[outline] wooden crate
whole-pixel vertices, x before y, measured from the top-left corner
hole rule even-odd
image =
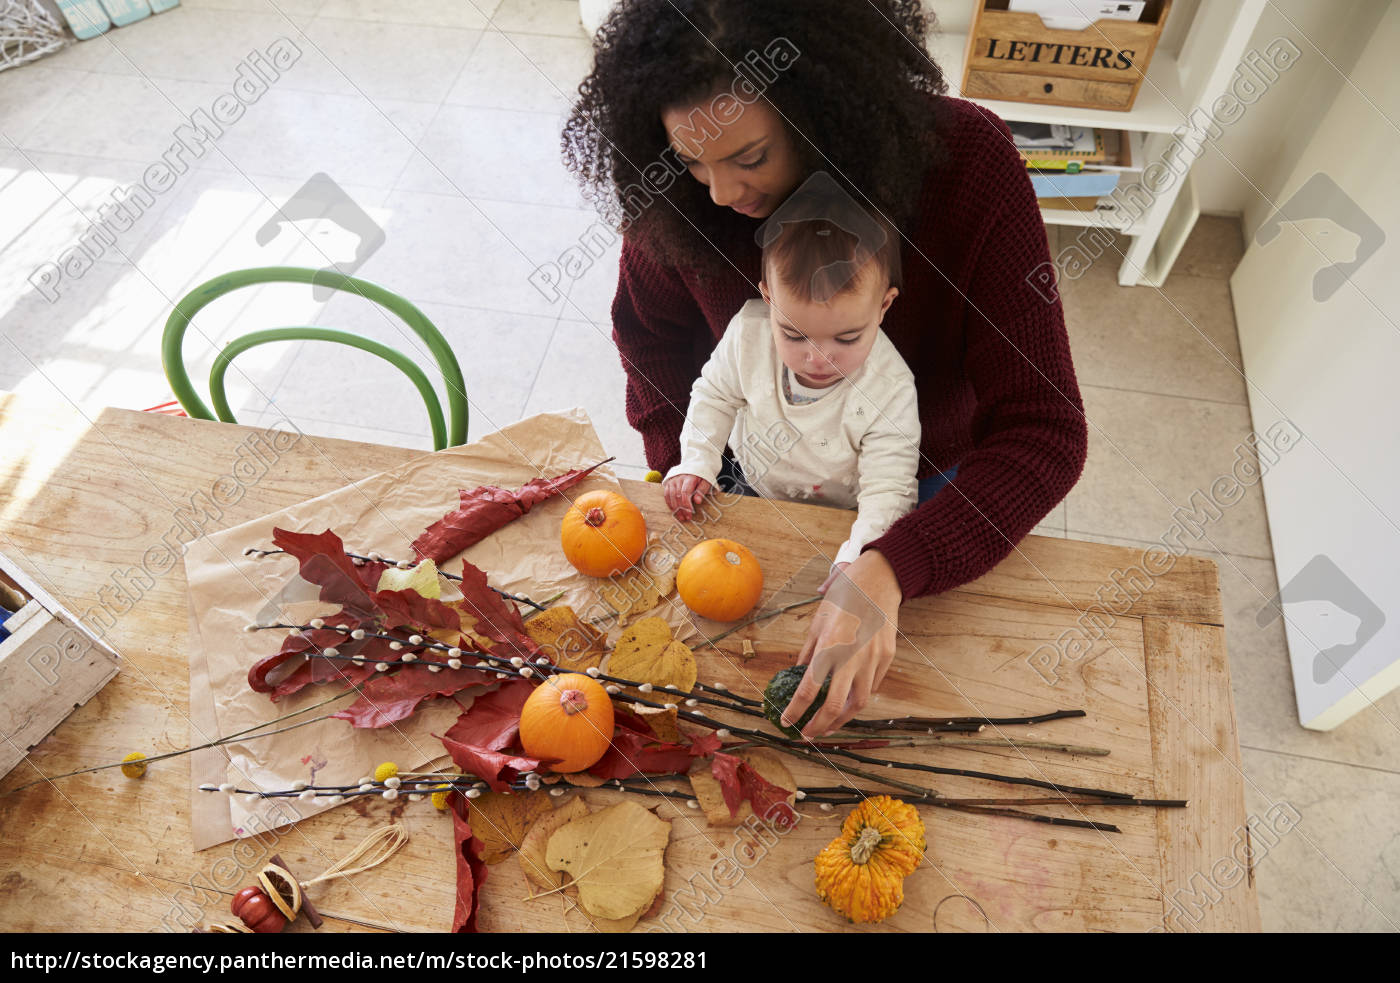
[[[0,553],[0,600],[7,609],[16,610],[4,623],[10,636],[0,642],[0,777],[9,773],[29,752],[76,708],[86,702],[119,672],[119,656],[79,622],[5,555]]]
[[[963,97],[1126,111],[1132,108],[1169,12],[1172,0],[1150,0],[1140,21],[1102,19],[1079,31],[1049,29],[1035,13],[1008,11],[1008,0],[985,0],[979,6],[968,39],[962,88]]]

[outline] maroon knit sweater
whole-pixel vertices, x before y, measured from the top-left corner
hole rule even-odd
[[[920,478],[957,464],[955,482],[897,522],[886,534],[865,547],[880,550],[893,566],[906,599],[948,590],[978,578],[1000,561],[1066,495],[1081,475],[1087,448],[1086,425],[1058,295],[1049,301],[1037,289],[1049,261],[1047,238],[1032,188],[1003,121],[966,100],[943,98],[933,118],[946,148],[945,159],[925,176],[918,210],[901,252],[905,286],[885,317],[883,328],[916,376],[922,427]],[[628,376],[626,408],[629,421],[642,434],[649,466],[663,473],[680,461],[679,437],[693,382],[729,323],[745,301],[759,296],[759,250],[751,237],[727,256],[739,270],[702,278],[693,271],[664,266],[631,239],[624,238],[618,291],[613,305],[614,335]]]

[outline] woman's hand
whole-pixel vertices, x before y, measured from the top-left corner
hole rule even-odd
[[[842,562],[834,563],[831,571],[826,579],[818,589],[818,593],[825,594],[830,586],[840,573],[850,566],[850,562]]]
[[[903,595],[892,566],[878,550],[866,550],[844,570],[835,573],[815,614],[796,664],[810,667],[781,718],[786,726],[798,720],[813,702],[828,674],[832,677],[828,698],[801,733],[809,740],[836,731],[859,712],[882,682],[894,656],[897,632],[897,614]]]
[[[667,505],[678,520],[689,520],[693,517],[694,509],[711,490],[711,483],[695,475],[685,474],[677,474],[663,481],[663,494]]]

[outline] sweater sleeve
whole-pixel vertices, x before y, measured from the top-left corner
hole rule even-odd
[[[834,563],[851,562],[858,556],[863,546],[885,533],[898,519],[910,511],[917,502],[917,474],[921,430],[916,389],[912,378],[906,374],[904,383],[898,386],[883,400],[878,417],[861,440],[857,465],[859,488],[856,517],[847,540],[838,551]]]
[[[746,403],[741,377],[740,350],[744,328],[741,316],[736,316],[691,388],[689,406],[680,437],[681,461],[666,474],[667,479],[676,474],[694,474],[714,485],[721,470],[723,451],[733,430],[736,418]]]
[[[1087,429],[1058,294],[1045,297],[1033,285],[1049,261],[1048,245],[1035,196],[1005,123],[988,113],[976,129],[983,165],[977,169],[978,187],[970,190],[990,205],[966,282],[966,370],[977,400],[972,423],[973,449],[960,460],[955,480],[865,548],[878,549],[893,566],[906,599],[949,590],[982,576],[1011,552],[1017,543],[1063,499],[1081,475],[1087,451]]]
[[[677,272],[657,261],[632,239],[624,237],[618,287],[612,308],[613,334],[627,378],[625,401],[627,420],[642,436],[648,465],[664,474],[680,460],[680,435],[695,374],[690,359],[697,334],[709,332],[699,307]]]

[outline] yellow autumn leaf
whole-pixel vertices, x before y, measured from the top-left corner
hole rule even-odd
[[[670,626],[659,617],[648,617],[638,621],[624,631],[617,641],[608,663],[608,675],[643,683],[651,683],[658,691],[674,685],[676,694],[688,694],[696,684],[697,670],[693,654],[684,643],[673,640]]]
[[[547,867],[546,854],[548,842],[553,833],[566,824],[589,814],[588,805],[580,798],[576,796],[562,805],[540,816],[529,829],[520,845],[517,859],[528,881],[547,891],[560,888],[564,875]]]
[[[412,589],[426,598],[441,599],[441,586],[435,561],[429,559],[425,559],[413,567],[406,570],[390,567],[383,571],[377,586],[378,591]]]
[[[573,609],[566,605],[558,605],[536,615],[525,622],[526,631],[552,661],[568,671],[581,672],[600,665],[606,653],[605,636],[579,620]]]
[[[668,554],[663,554],[665,562],[654,564],[646,559],[622,573],[612,577],[599,586],[599,593],[604,602],[618,613],[619,624],[624,625],[658,606],[675,589],[676,567]]]
[[[636,802],[626,801],[566,824],[549,838],[546,857],[548,868],[569,874],[578,890],[579,902],[591,916],[608,919],[624,919],[643,912],[651,905],[664,882],[664,852],[669,839],[670,824],[661,820]]]
[[[519,848],[526,834],[540,816],[552,810],[553,804],[547,791],[515,794],[489,792],[470,802],[469,821],[473,834],[482,843],[482,859],[487,865],[499,863]]]

